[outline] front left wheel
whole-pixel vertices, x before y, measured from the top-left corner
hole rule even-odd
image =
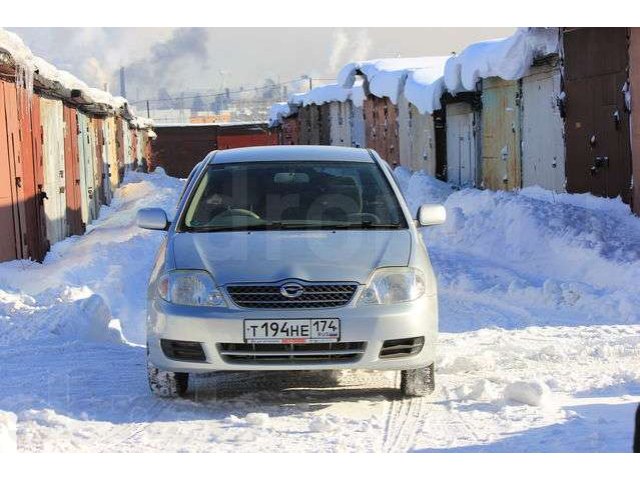
[[[182,372],[172,372],[160,370],[147,360],[147,365],[148,381],[150,389],[157,396],[168,398],[174,398],[184,396],[188,388],[188,382],[189,374]]]
[[[401,371],[401,376],[400,389],[404,397],[417,397],[430,395],[435,389],[435,380],[434,363],[428,366],[416,369]]]

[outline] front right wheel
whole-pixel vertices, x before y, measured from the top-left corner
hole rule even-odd
[[[428,366],[416,369],[401,371],[401,376],[400,389],[404,397],[417,397],[430,395],[435,389],[434,363]]]

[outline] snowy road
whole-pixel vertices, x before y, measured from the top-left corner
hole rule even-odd
[[[228,373],[197,377],[187,399],[169,401],[154,398],[148,391],[144,366],[144,286],[161,234],[139,230],[132,224],[136,209],[150,204],[172,209],[183,182],[160,175],[133,174],[90,234],[58,244],[43,265],[15,262],[0,264],[0,448],[9,444],[15,426],[19,451],[385,451],[630,451],[633,413],[640,398],[640,287],[635,279],[640,278],[640,220],[630,216],[619,202],[578,196],[552,197],[537,189],[515,194],[469,191],[451,193],[445,186],[418,175],[410,179],[400,171],[399,176],[410,203],[446,199],[450,223],[425,233],[441,287],[441,330],[436,394],[426,399],[401,400],[397,391],[398,378],[392,373]]]

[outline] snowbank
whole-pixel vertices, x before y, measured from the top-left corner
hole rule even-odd
[[[136,226],[135,217],[138,208],[153,206],[164,208],[171,216],[184,182],[157,171],[151,174],[128,172],[122,185],[116,192],[111,205],[102,207],[98,218],[84,236],[70,237],[54,245],[42,264],[20,260],[0,263],[0,344],[10,345],[36,339],[78,340],[105,343],[121,343],[127,340],[137,343],[144,343],[145,318],[144,313],[146,285],[154,257],[148,254],[157,248],[164,236],[160,233],[143,230]]]
[[[422,203],[442,203],[447,211],[447,221],[444,225],[422,229],[434,263],[442,296],[441,325],[446,332],[494,326],[514,328],[530,325],[571,325],[616,323],[627,325],[640,323],[640,286],[637,281],[640,276],[640,221],[620,199],[605,199],[586,194],[558,194],[534,187],[515,192],[500,192],[471,189],[455,190],[449,185],[421,172],[412,173],[401,167],[393,172],[413,213]]]
[[[558,28],[519,28],[511,37],[480,42],[469,45],[459,54],[450,58],[445,64],[444,81],[447,90],[453,93],[464,91],[474,91],[477,83],[481,78],[497,77],[507,80],[514,80],[524,77],[536,57],[558,52]]]
[[[0,411],[0,454],[13,453],[17,453],[17,446],[16,429],[17,417],[13,412]]]
[[[405,167],[397,167],[394,171],[394,175],[401,189],[404,193],[411,212],[416,212],[421,205],[427,203],[443,203],[454,190],[451,184],[438,180],[423,171],[412,172]]]

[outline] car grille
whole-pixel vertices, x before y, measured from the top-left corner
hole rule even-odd
[[[382,358],[399,358],[419,354],[424,345],[424,337],[414,337],[411,338],[388,340],[384,342],[379,355]]]
[[[310,364],[333,363],[347,363],[354,362],[361,358],[366,348],[366,342],[339,342],[335,343],[287,344],[257,344],[235,343],[218,343],[218,351],[226,362],[237,364]]]
[[[281,294],[281,284],[273,285],[232,285],[227,287],[227,291],[235,304],[239,307],[257,309],[298,309],[331,308],[339,307],[349,304],[357,289],[357,284],[313,284],[299,283],[303,288],[302,294],[296,298],[288,298]]]

